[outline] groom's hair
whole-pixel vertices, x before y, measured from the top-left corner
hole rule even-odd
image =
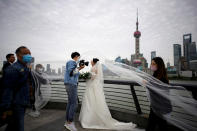
[[[76,56],[80,56],[81,55],[77,52],[73,52],[71,55],[71,57],[72,59],[76,57]]]

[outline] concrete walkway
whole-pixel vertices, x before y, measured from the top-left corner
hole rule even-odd
[[[67,131],[63,125],[64,125],[65,117],[65,112],[64,110],[44,109],[41,112],[41,113],[40,117],[36,118],[33,118],[27,115],[25,117],[25,131]],[[78,120],[78,113],[76,116],[76,122],[75,124],[78,130],[81,131],[105,131],[103,130],[97,130],[93,129],[89,130],[87,129],[83,129],[80,124],[77,120]],[[0,131],[4,131],[5,128],[1,128]],[[111,130],[106,130],[109,131]]]

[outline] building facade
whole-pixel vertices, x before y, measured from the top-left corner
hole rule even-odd
[[[182,55],[181,50],[181,45],[179,44],[174,44],[173,47],[174,63],[175,68],[177,68],[178,70],[179,61]]]
[[[196,46],[196,42],[192,42],[190,46],[190,61],[193,60],[197,60],[197,55]]]
[[[151,60],[156,57],[156,51],[152,51],[151,54]]]

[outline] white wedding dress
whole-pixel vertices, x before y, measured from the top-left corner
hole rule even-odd
[[[106,102],[104,93],[103,89],[103,85],[104,83],[103,78],[102,65],[98,62],[96,65],[91,68],[91,72],[90,72],[92,76],[90,80],[87,81],[86,91],[85,92],[83,98],[82,105],[79,117],[79,120],[83,128],[98,129],[104,129],[123,130],[132,130],[136,129],[136,125],[132,123],[126,123],[120,122],[112,118],[112,117]]]

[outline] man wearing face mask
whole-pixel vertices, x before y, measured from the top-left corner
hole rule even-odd
[[[30,64],[32,60],[31,52],[30,51],[27,47],[23,46],[20,47],[16,49],[17,62],[10,66],[5,70],[5,75],[2,77],[4,77],[3,82],[4,89],[1,102],[0,107],[3,111],[2,119],[6,119],[9,115],[11,118],[8,122],[8,127],[7,125],[6,131],[24,131],[24,118],[26,107],[30,105],[30,100],[33,96],[33,85],[31,73],[31,68]]]
[[[64,82],[68,96],[68,101],[66,109],[66,121],[64,126],[69,130],[76,131],[78,131],[77,130],[73,122],[74,120],[75,111],[77,107],[77,87],[78,83],[79,71],[85,67],[83,66],[77,67],[78,62],[79,64],[80,54],[77,52],[73,52],[71,55],[72,60],[68,61],[66,64],[66,68],[65,73]]]
[[[45,85],[49,83],[48,78],[47,80],[45,75],[44,77],[43,70],[44,70],[42,65],[41,64],[37,64],[34,72],[32,69],[31,74],[32,72],[33,82],[35,86],[34,91],[34,97],[33,101],[34,100],[31,104],[32,112],[29,113],[30,116],[34,117],[38,117],[40,114],[39,110],[43,107],[45,102],[42,95],[41,90],[42,89],[40,89],[42,85]]]

